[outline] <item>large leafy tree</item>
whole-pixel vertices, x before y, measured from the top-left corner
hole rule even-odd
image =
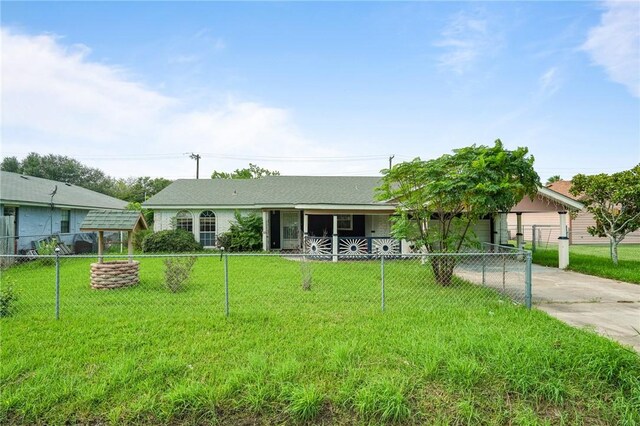
[[[226,172],[214,171],[211,176],[212,179],[254,179],[261,178],[265,176],[280,176],[280,171],[274,171],[263,168],[249,162],[249,168],[237,169],[233,172]]]
[[[630,170],[612,174],[585,175],[581,174],[574,176],[570,192],[574,195],[580,197],[580,201],[585,204],[586,210],[594,216],[596,225],[587,229],[590,235],[609,238],[610,245],[610,255],[614,264],[618,265],[618,257],[617,248],[619,243],[630,233],[640,229],[640,163]]]
[[[2,170],[15,172],[37,177],[59,181],[66,182],[99,192],[111,195],[113,184],[113,180],[102,171],[96,168],[87,167],[75,159],[65,156],[50,154],[46,155],[42,155],[32,152],[19,162],[15,157],[8,157],[2,160]]]
[[[128,201],[142,203],[165,188],[173,182],[171,180],[163,178],[153,178],[146,176],[142,177],[133,177],[125,179],[119,179],[114,182],[113,189],[113,195],[118,198]]]
[[[20,173],[21,172],[21,168],[20,161],[14,156],[12,157],[5,157],[0,165],[0,170],[10,172],[16,173]]]
[[[125,179],[116,179],[112,178],[99,169],[89,167],[70,157],[50,154],[42,155],[32,152],[21,161],[14,157],[5,157],[0,165],[1,170],[70,183],[127,201],[140,203],[159,192],[173,182],[165,178],[133,177]]]
[[[500,140],[496,140],[494,146],[475,145],[454,150],[452,154],[447,154],[435,159],[425,161],[417,158],[410,162],[401,163],[383,171],[382,185],[378,189],[378,199],[383,200],[392,200],[398,203],[396,213],[392,219],[392,233],[395,237],[412,241],[417,249],[424,249],[433,253],[456,253],[473,240],[472,227],[478,220],[490,214],[508,211],[525,196],[534,197],[540,184],[540,179],[533,167],[534,158],[528,154],[528,148],[518,148],[512,151],[506,150]],[[451,257],[432,257],[431,262],[437,281],[445,286],[451,282],[455,260]]]

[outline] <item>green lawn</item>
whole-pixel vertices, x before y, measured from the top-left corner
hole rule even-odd
[[[617,266],[612,263],[610,258],[608,245],[574,245],[570,246],[570,263],[568,269],[573,271],[627,282],[640,284],[640,244],[618,245],[619,263]],[[549,248],[545,249],[537,249],[533,256],[533,262],[541,265],[558,267],[558,256],[557,247]]]
[[[375,424],[394,422],[409,424],[640,424],[640,359],[637,354],[593,333],[571,328],[537,310],[526,310],[488,290],[458,280],[448,289],[434,284],[429,268],[416,262],[390,261],[385,264],[386,310],[380,311],[380,262],[311,262],[311,291],[303,291],[301,263],[280,258],[230,258],[230,317],[224,317],[223,263],[216,257],[198,259],[184,292],[171,293],[162,286],[162,263],[158,258],[141,261],[141,284],[134,288],[106,291],[89,289],[89,260],[64,258],[61,273],[61,320],[54,321],[54,268],[30,263],[2,271],[2,286],[12,283],[19,297],[16,314],[0,321],[2,333],[0,377],[1,397],[0,424],[57,424],[68,423],[271,424],[276,423]]]

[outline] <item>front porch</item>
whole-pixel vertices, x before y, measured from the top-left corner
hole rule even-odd
[[[370,211],[348,210],[338,211],[282,209],[278,210],[263,210],[263,250],[285,250],[298,251],[325,257],[331,257],[335,262],[339,258],[363,255],[388,255],[401,254],[403,247],[402,242],[394,239],[390,236],[390,224],[389,219],[392,212],[387,209],[383,211]]]

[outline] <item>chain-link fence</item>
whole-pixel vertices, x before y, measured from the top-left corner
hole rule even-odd
[[[335,262],[301,254],[226,254],[163,255],[105,256],[100,263],[96,256],[13,256],[2,270],[0,281],[3,300],[10,296],[4,313],[19,317],[80,319],[89,320],[96,316],[112,318],[116,322],[136,317],[160,319],[165,316],[225,315],[230,316],[278,314],[284,312],[302,315],[335,315],[354,310],[362,313],[380,311],[427,310],[453,303],[472,307],[490,301],[511,301],[531,307],[531,261],[530,252],[493,246],[487,252],[448,254],[417,254],[380,257],[353,255]]]
[[[97,253],[98,249],[98,236],[96,232],[83,232],[79,233],[68,233],[36,234],[16,236],[0,236],[0,256],[5,255],[21,254],[33,257],[41,255],[52,255],[54,247],[59,247],[63,255],[72,254],[80,254]],[[104,232],[104,241],[105,249],[112,253],[123,253],[127,251],[127,232]]]
[[[556,249],[558,244],[558,240],[561,235],[561,229],[559,225],[526,225],[522,226],[524,242],[530,245],[533,251],[540,249],[544,250],[549,249]],[[605,246],[609,245],[609,239],[605,237],[599,237],[590,235],[585,229],[572,229],[567,226],[566,233],[570,245],[582,245]],[[640,232],[637,231],[626,235],[621,244],[640,244]],[[508,233],[509,240],[515,242],[518,229],[514,226],[509,226]]]

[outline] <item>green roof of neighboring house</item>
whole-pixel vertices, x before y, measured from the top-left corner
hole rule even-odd
[[[131,210],[125,210],[121,211],[113,210],[90,210],[80,226],[80,231],[110,230],[108,231],[127,231],[139,229],[147,229],[148,227],[143,215],[139,211]]]
[[[0,175],[0,203],[7,204],[49,206],[53,203],[57,207],[85,209],[125,209],[127,202],[71,184],[35,177],[2,171]],[[55,194],[52,199],[51,194],[55,188]]]
[[[161,207],[217,206],[224,207],[233,207],[239,206],[258,207],[302,205],[337,205],[393,207],[375,200],[375,188],[380,185],[380,177],[296,176],[270,176],[258,179],[184,179],[176,181],[148,200],[143,205],[148,208]]]

